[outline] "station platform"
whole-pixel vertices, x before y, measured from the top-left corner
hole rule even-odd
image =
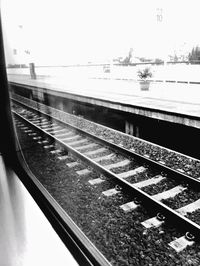
[[[139,115],[174,123],[182,124],[191,127],[200,128],[200,84],[171,83],[169,82],[151,82],[149,91],[141,91],[138,81],[132,80],[118,80],[110,78],[106,78],[96,77],[87,79],[82,77],[77,78],[76,80],[68,77],[52,77],[40,76],[35,80],[31,79],[29,75],[8,75],[8,81],[26,86],[36,87],[37,89],[47,91],[52,95],[68,98],[79,101],[109,108],[121,111],[132,113]]]

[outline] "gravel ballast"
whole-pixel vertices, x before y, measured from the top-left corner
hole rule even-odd
[[[28,164],[33,173],[54,198],[71,217],[87,236],[100,250],[113,265],[147,265],[151,266],[158,265],[199,265],[200,251],[199,245],[195,243],[193,246],[189,247],[180,253],[177,253],[167,244],[176,238],[181,236],[184,232],[179,232],[172,226],[168,224],[156,229],[145,230],[141,224],[141,222],[151,217],[149,213],[141,206],[132,212],[125,213],[119,207],[120,205],[133,200],[134,195],[125,195],[123,191],[111,197],[106,197],[102,195],[103,191],[114,187],[114,183],[103,176],[106,181],[92,187],[88,181],[102,176],[91,169],[92,173],[79,177],[76,172],[77,168],[70,168],[66,166],[66,163],[76,160],[71,156],[64,161],[60,161],[57,155],[51,154],[23,131],[18,129],[19,140],[23,148],[25,157]],[[78,169],[88,168],[80,162]],[[152,211],[152,215],[157,215]]]

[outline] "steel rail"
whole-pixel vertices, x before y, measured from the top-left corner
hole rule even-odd
[[[109,147],[113,150],[116,151],[116,150],[123,154],[127,156],[133,157],[133,156],[139,160],[148,164],[156,168],[161,171],[163,171],[170,175],[170,177],[177,181],[177,182],[184,181],[185,181],[192,186],[196,190],[200,190],[200,180],[197,179],[179,171],[171,168],[168,166],[158,162],[138,153],[120,146],[109,141],[104,139],[101,139],[92,133],[89,133],[86,131],[77,127],[62,121],[57,118],[51,117],[51,115],[47,114],[42,111],[38,110],[18,101],[18,100],[13,99],[13,101],[19,102],[18,103],[36,111],[37,112],[41,113],[44,115],[54,119],[56,121],[75,130],[92,138],[99,143],[102,144],[102,143]]]

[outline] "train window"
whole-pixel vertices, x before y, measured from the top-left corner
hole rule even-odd
[[[199,191],[194,190],[198,185],[200,159],[197,144],[199,136],[199,91],[200,39],[196,29],[200,21],[197,1],[124,1],[60,0],[56,1],[38,0],[1,0],[1,7],[6,67],[11,107],[17,142],[32,177],[46,196],[56,212],[69,227],[84,252],[91,255],[91,262],[98,265],[157,265],[163,264],[186,265],[190,259],[192,265],[198,265],[200,250],[197,238],[199,231]]]

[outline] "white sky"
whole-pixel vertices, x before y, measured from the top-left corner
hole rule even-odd
[[[200,5],[200,0],[100,0],[1,0],[3,24],[7,63],[17,63],[34,61],[36,64],[43,65],[68,64],[73,63],[104,60],[127,54],[131,46],[135,55],[155,57],[166,57],[169,53],[182,47],[183,50],[189,50],[193,45],[200,44],[200,37],[198,30],[200,23],[199,9]],[[157,22],[157,8],[163,8],[163,22]],[[31,57],[24,53],[24,50],[31,50]],[[13,49],[18,49],[18,55],[13,55]],[[18,26],[23,24],[23,29]]]

